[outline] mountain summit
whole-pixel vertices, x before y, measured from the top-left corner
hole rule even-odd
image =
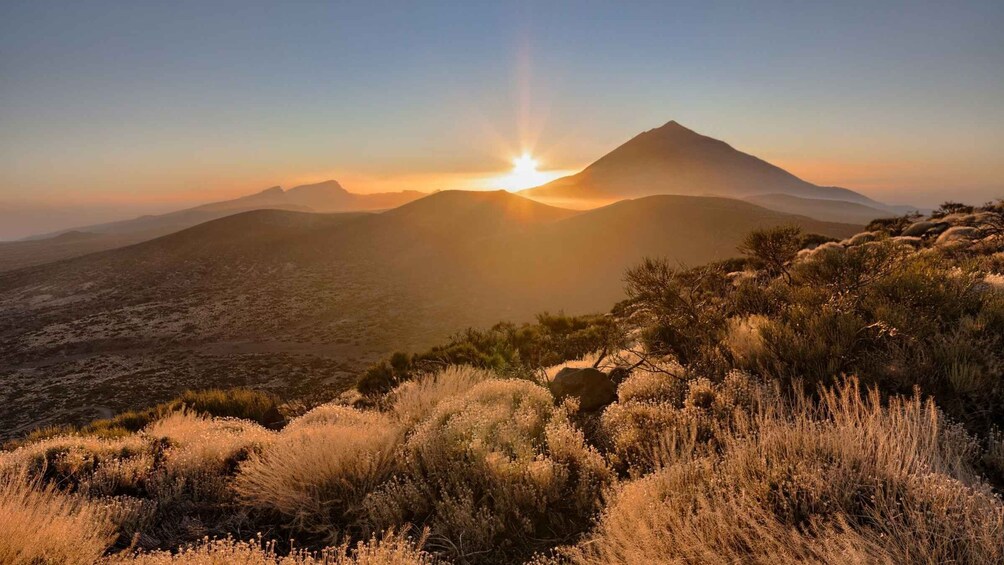
[[[880,203],[848,189],[814,185],[752,155],[739,151],[722,141],[702,135],[670,120],[664,126],[643,132],[599,159],[581,172],[522,192],[525,196],[558,205],[574,205],[576,201],[593,201],[605,203],[626,198],[634,198],[659,194],[708,195],[742,198],[760,194],[785,194],[805,198],[846,201],[882,207]]]

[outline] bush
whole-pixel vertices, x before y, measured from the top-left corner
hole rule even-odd
[[[823,392],[817,405],[802,394],[783,410],[774,405],[755,416],[756,434],[726,436],[720,456],[678,462],[618,488],[591,536],[567,554],[574,563],[588,564],[694,562],[798,563],[876,562],[887,563],[999,563],[1004,557],[1000,536],[1004,531],[1004,506],[973,473],[974,442],[958,429],[944,423],[934,404],[918,399],[893,399],[885,409],[876,390],[863,397],[853,381]]]
[[[704,378],[685,379],[643,372],[629,377],[618,388],[619,401],[608,407],[601,416],[600,435],[608,458],[617,469],[632,476],[641,476],[673,460],[686,459],[713,452],[718,449],[722,437],[738,433],[737,427],[743,416],[758,403],[764,401],[769,392],[761,389],[748,376],[738,373],[730,374],[722,383],[714,384]]]
[[[800,228],[796,226],[781,226],[777,227],[754,230],[744,238],[738,249],[741,253],[745,255],[756,265],[762,268],[772,276],[783,275],[788,277],[788,267],[797,253],[803,246],[803,235]]]
[[[254,455],[242,464],[235,479],[235,488],[244,502],[256,509],[278,513],[293,529],[330,541],[338,539],[345,529],[358,521],[363,498],[395,470],[394,453],[401,439],[401,430],[389,416],[376,412],[364,412],[350,408],[329,405],[319,407],[290,423],[262,453]]]
[[[440,403],[459,396],[477,384],[494,377],[491,372],[471,367],[449,367],[437,373],[427,375],[401,385],[388,394],[384,402],[397,420],[409,430],[432,414],[435,409]]]
[[[139,433],[116,439],[103,439],[91,436],[63,436],[46,439],[0,455],[0,473],[25,475],[44,484],[121,507],[112,517],[123,545],[129,543],[133,534],[141,531],[169,546],[201,537],[210,533],[223,533],[246,525],[244,516],[235,506],[235,498],[230,479],[239,462],[271,441],[275,434],[247,420],[213,419],[182,412],[172,414],[152,424]]]
[[[615,317],[594,315],[570,317],[545,313],[539,315],[535,324],[500,323],[487,330],[469,329],[452,337],[448,344],[435,347],[424,353],[411,356],[399,352],[369,368],[356,384],[359,393],[371,395],[387,392],[395,386],[423,374],[433,373],[451,365],[463,365],[492,370],[499,373],[525,375],[568,360],[577,359],[594,352],[617,350],[624,341],[623,330]]]
[[[663,260],[646,259],[641,265],[628,271],[626,278],[626,289],[630,302],[626,313],[643,327],[642,339],[649,352],[658,356],[673,355],[684,365],[697,365],[707,369],[701,363],[708,358],[709,352],[717,348],[725,328],[726,317],[723,298],[731,284],[725,272],[712,266],[684,271],[675,269]]]
[[[229,417],[250,420],[264,426],[276,426],[282,422],[282,417],[278,409],[278,399],[273,395],[265,392],[242,388],[232,389],[209,389],[194,391],[185,391],[173,404],[180,404],[198,413],[216,417]]]
[[[562,408],[555,408],[549,391],[526,381],[493,379],[481,382],[458,396],[441,400],[425,421],[418,425],[404,446],[402,471],[397,478],[373,492],[366,500],[366,513],[375,531],[407,523],[427,526],[431,531],[430,545],[461,561],[476,558],[484,562],[507,562],[532,555],[533,551],[570,538],[585,528],[612,476],[599,454],[586,446],[581,434],[571,426]]]
[[[865,231],[872,232],[881,231],[886,233],[891,236],[898,236],[908,227],[922,217],[920,213],[910,213],[902,216],[889,218],[882,218],[873,220],[866,226]]]

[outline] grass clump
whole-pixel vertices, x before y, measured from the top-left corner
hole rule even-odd
[[[53,485],[41,486],[22,473],[0,477],[0,540],[0,563],[20,564],[39,563],[91,564],[96,562],[116,538],[113,525],[106,510],[96,502],[59,493]]]
[[[532,555],[533,551],[570,538],[588,526],[590,516],[598,509],[600,494],[613,477],[599,453],[587,446],[581,434],[570,423],[562,407],[556,407],[548,390],[527,381],[491,379],[478,383],[456,397],[443,399],[425,420],[412,429],[402,452],[402,469],[395,479],[366,497],[367,516],[376,530],[402,523],[422,524],[430,529],[429,546],[463,562],[509,562]]]
[[[933,403],[916,397],[894,400],[884,408],[876,390],[862,395],[854,380],[824,391],[818,403],[801,394],[783,408],[773,404],[750,417],[756,433],[725,436],[720,454],[678,461],[618,487],[591,537],[566,553],[573,562],[585,564],[705,562],[782,563],[999,563],[1004,557],[1000,536],[1004,531],[1004,507],[973,470],[974,440],[945,422]]]
[[[245,461],[235,479],[235,487],[243,502],[258,509],[277,513],[283,517],[283,522],[298,531],[329,540],[337,540],[342,533],[340,526],[357,523],[360,519],[363,498],[395,470],[395,451],[402,438],[401,430],[389,416],[378,412],[365,412],[342,406],[321,406],[293,421],[280,433],[269,447]]]
[[[239,418],[253,421],[264,426],[275,427],[282,423],[283,417],[279,410],[279,400],[273,395],[262,391],[240,388],[227,389],[186,390],[181,396],[146,409],[126,411],[109,418],[95,420],[83,426],[56,426],[37,429],[21,439],[7,442],[4,447],[10,449],[53,437],[76,434],[111,439],[122,437],[139,430],[170,413],[187,410],[207,416]]]
[[[275,542],[265,542],[260,538],[247,541],[238,541],[232,538],[213,539],[182,548],[177,552],[143,552],[118,556],[108,561],[109,565],[219,565],[237,563],[248,565],[431,565],[438,562],[433,556],[421,549],[424,539],[413,540],[390,531],[380,537],[373,537],[355,544],[345,543],[315,551],[296,549],[286,552],[279,552]]]

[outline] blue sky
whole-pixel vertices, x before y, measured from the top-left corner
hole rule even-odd
[[[335,177],[355,191],[488,185],[507,169],[514,154],[530,148],[546,169],[578,169],[634,135],[672,119],[780,165],[816,183],[846,185],[887,201],[927,204],[951,197],[980,200],[1004,194],[1004,2],[632,2],[149,2],[6,2],[0,8],[0,202],[118,206],[123,209],[162,208],[250,192],[269,186]]]

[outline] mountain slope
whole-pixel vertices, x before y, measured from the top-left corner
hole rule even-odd
[[[784,194],[764,194],[746,197],[745,200],[766,208],[786,213],[806,216],[825,221],[844,222],[859,224],[866,224],[873,220],[898,215],[889,210],[852,202],[805,198]]]
[[[667,257],[681,265],[694,266],[735,256],[737,243],[751,230],[775,225],[794,224],[808,232],[844,238],[859,231],[859,226],[821,221],[779,212],[734,199],[669,195],[660,195],[622,201],[543,226],[539,229],[498,240],[478,256],[487,263],[481,267],[485,280],[497,281],[499,296],[513,295],[514,289],[533,288],[536,309],[554,308],[586,313],[618,300],[623,295],[623,272],[646,257]],[[521,297],[515,292],[514,306]]]
[[[69,231],[48,239],[0,242],[0,272],[29,267],[80,256],[87,254],[125,246],[143,239],[121,234],[99,234],[76,231]]]
[[[549,207],[509,193],[443,192],[386,213],[325,215],[284,211],[257,211],[234,215],[144,243],[0,275],[0,372],[6,376],[0,394],[26,408],[0,424],[10,435],[43,423],[76,422],[101,414],[87,399],[101,397],[103,410],[129,408],[137,396],[148,402],[171,398],[185,388],[230,385],[266,386],[286,392],[345,388],[360,368],[391,351],[422,349],[465,327],[529,318],[542,309],[563,309],[571,313],[606,309],[620,294],[623,269],[650,254],[694,265],[732,255],[740,237],[752,227],[792,223],[837,237],[853,233],[854,228],[771,211],[745,202],[718,198],[663,196],[639,199],[580,213]]]
[[[112,249],[150,240],[223,217],[243,212],[266,209],[324,213],[369,211],[391,209],[426,195],[417,191],[365,194],[350,193],[333,180],[319,183],[294,187],[285,191],[277,186],[246,196],[159,215],[150,215],[132,219],[71,229],[33,237],[17,242],[0,242],[0,272],[79,256],[98,251]],[[79,234],[70,239],[62,236],[74,233]]]
[[[299,186],[284,190],[277,185],[257,193],[229,200],[211,203],[164,214],[143,216],[133,219],[76,228],[33,237],[28,240],[47,239],[71,230],[89,233],[137,233],[156,234],[150,238],[169,233],[234,213],[259,209],[274,209],[323,213],[378,210],[393,208],[427,195],[414,191],[388,193],[358,194],[347,191],[337,181],[330,180],[319,183]]]
[[[778,193],[810,198],[849,201],[882,208],[882,204],[848,189],[817,186],[802,180],[778,167],[733,148],[726,143],[697,133],[671,120],[662,127],[641,133],[601,158],[579,173],[521,192],[524,196],[559,205],[580,201],[606,203],[622,199],[661,194],[702,195],[741,198],[757,194]]]

